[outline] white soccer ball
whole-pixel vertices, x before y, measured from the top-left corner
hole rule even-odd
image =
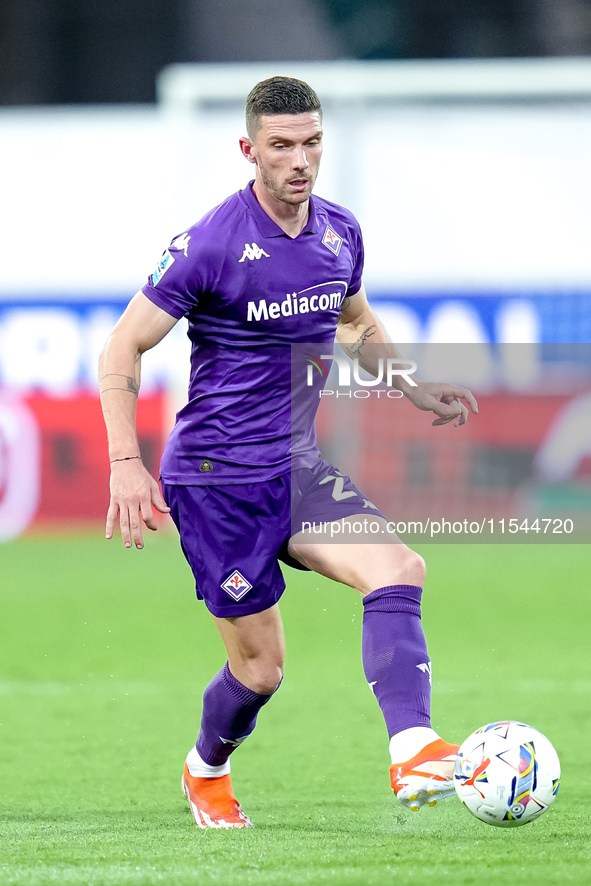
[[[516,721],[505,721],[488,724],[475,731],[461,745],[456,759],[454,782],[457,795],[472,814],[482,821],[500,827],[513,827],[525,824],[539,817],[554,801],[560,785],[560,764],[557,754],[549,740],[536,729]]]

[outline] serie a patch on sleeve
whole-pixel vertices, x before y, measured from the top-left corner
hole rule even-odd
[[[155,287],[174,262],[175,260],[168,249],[166,249],[161,257],[157,267],[151,277],[151,282]]]

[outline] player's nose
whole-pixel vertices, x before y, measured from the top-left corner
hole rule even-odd
[[[309,165],[307,158],[306,153],[303,147],[296,149],[293,160],[294,169],[302,170],[307,168]]]

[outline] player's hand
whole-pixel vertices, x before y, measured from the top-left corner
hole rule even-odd
[[[170,513],[169,509],[161,494],[158,484],[139,460],[135,460],[116,462],[111,465],[110,491],[111,495],[106,524],[106,539],[113,538],[114,527],[118,516],[123,543],[129,549],[133,542],[138,549],[143,548],[142,523],[155,532],[157,527],[152,510],[152,506],[161,513]]]
[[[469,389],[447,383],[419,382],[417,386],[405,390],[406,395],[416,407],[422,410],[435,412],[437,418],[432,421],[432,426],[440,426],[453,422],[455,428],[466,423],[469,414],[468,409],[474,414],[478,414],[478,403]]]

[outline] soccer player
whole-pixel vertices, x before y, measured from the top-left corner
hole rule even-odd
[[[453,793],[452,774],[457,748],[440,738],[430,724],[430,663],[419,613],[425,570],[423,559],[395,537],[393,543],[330,544],[301,529],[306,521],[329,524],[348,518],[386,520],[350,479],[320,458],[313,429],[318,387],[298,390],[301,408],[297,433],[293,433],[290,345],[311,342],[320,356],[336,339],[364,368],[377,373],[377,360],[370,347],[379,342],[383,354],[402,359],[367,302],[362,280],[363,244],[358,222],[347,209],[312,195],[322,153],[322,109],[316,94],[304,81],[275,76],[254,86],[245,104],[247,136],[240,139],[241,152],[254,169],[254,180],[172,240],[147,284],[135,295],[107,342],[100,360],[101,399],[108,432],[111,472],[106,538],[111,538],[118,517],[124,546],[143,548],[142,525],[156,529],[152,508],[171,515],[179,531],[182,548],[195,576],[197,595],[209,609],[227,650],[227,662],[204,691],[200,733],[185,762],[182,785],[198,827],[238,828],[252,825],[232,793],[229,755],[253,732],[259,711],[279,688],[283,676],[284,638],[278,602],[286,586],[277,560],[325,575],[362,593],[364,609],[362,656],[365,676],[383,712],[390,739],[391,785],[398,799],[413,810]],[[140,356],[159,342],[181,317],[187,317],[192,350],[188,403],[179,412],[161,463],[162,492],[142,464],[135,428],[135,405],[140,386]],[[477,405],[470,391],[452,384],[418,382],[403,373],[390,379],[417,408],[435,413],[434,425],[462,425]]]

